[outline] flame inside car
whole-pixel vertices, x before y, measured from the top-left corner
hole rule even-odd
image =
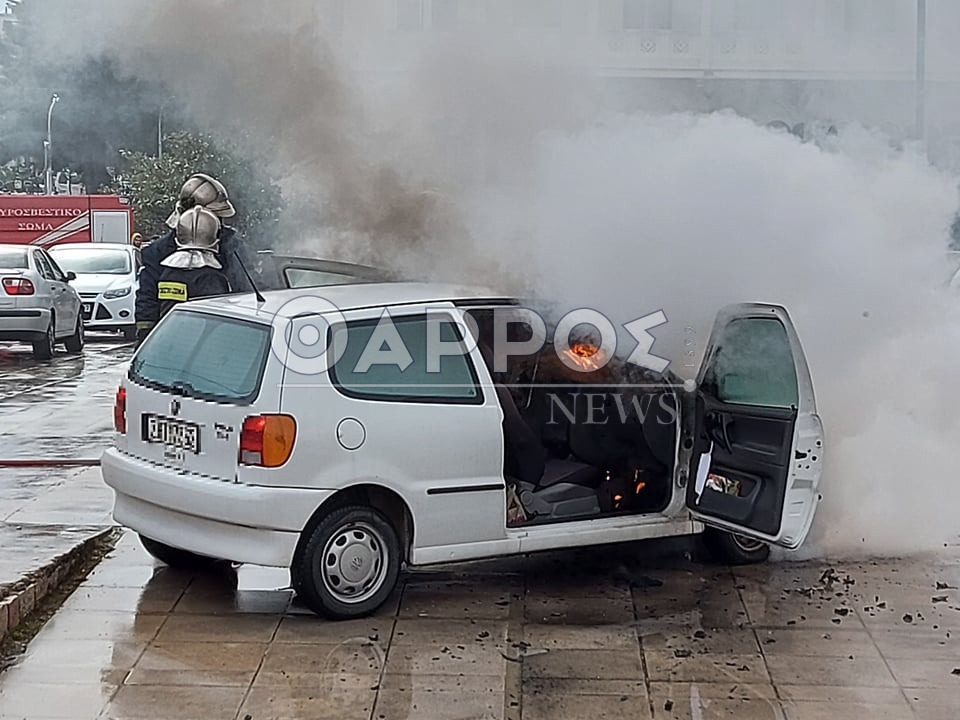
[[[586,342],[579,342],[571,345],[570,348],[564,351],[565,355],[579,367],[586,371],[593,371],[598,370],[604,365],[605,361],[604,354],[600,352],[600,348],[596,345]]]

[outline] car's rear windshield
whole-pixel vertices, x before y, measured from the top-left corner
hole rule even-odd
[[[26,250],[21,248],[0,247],[0,268],[5,269],[28,269],[27,255]]]
[[[105,248],[75,249],[66,249],[58,250],[54,247],[50,252],[60,267],[65,271],[72,271],[78,275],[85,274],[112,274],[123,275],[131,272],[131,262],[129,254],[123,250],[113,250]]]
[[[185,310],[175,310],[161,322],[149,336],[132,361],[129,376],[133,382],[164,391],[212,401],[245,404],[251,402],[258,393],[270,344],[270,326]]]

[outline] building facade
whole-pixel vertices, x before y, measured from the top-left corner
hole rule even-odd
[[[925,37],[927,132],[933,156],[960,170],[960,4],[957,0],[927,0],[927,22],[923,33],[918,25],[918,0],[321,0],[316,4],[319,25],[360,67],[377,72],[399,72],[418,59],[424,44],[437,41],[460,42],[460,38],[509,44],[565,61],[604,79],[616,92],[611,95],[627,108],[701,111],[729,107],[763,122],[837,124],[854,121],[880,127],[898,140],[919,136],[916,119],[918,41]]]

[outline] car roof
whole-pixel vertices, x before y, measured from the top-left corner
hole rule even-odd
[[[122,250],[129,253],[134,250],[133,246],[127,244],[113,243],[101,243],[80,242],[76,243],[66,243],[58,244],[48,248],[48,251],[61,250],[76,250],[78,249],[91,250],[105,249],[109,251]]]
[[[359,309],[445,303],[476,305],[495,305],[516,304],[516,299],[485,288],[436,283],[390,282],[382,283],[350,284],[285,290],[269,291],[262,293],[266,302],[258,303],[256,295],[251,293],[219,296],[190,302],[190,308],[214,313],[243,317],[293,317],[311,312],[309,303],[301,302],[286,307],[291,301],[301,298],[321,298],[343,312]],[[316,312],[324,312],[322,305]]]

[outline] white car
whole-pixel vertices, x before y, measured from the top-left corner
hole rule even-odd
[[[80,298],[71,284],[76,278],[72,273],[63,271],[53,259],[41,248],[29,245],[11,244],[0,244],[0,340],[32,343],[34,357],[42,361],[52,358],[55,344],[63,341],[68,352],[80,353],[84,345],[84,333],[80,310]]]
[[[311,309],[305,289],[205,299],[170,311],[137,352],[116,397],[117,444],[102,456],[102,476],[115,493],[114,520],[139,533],[148,552],[170,565],[194,564],[208,558],[289,568],[294,588],[312,610],[335,619],[371,614],[390,596],[402,565],[420,566],[572,547],[699,533],[710,525],[712,546],[733,563],[765,561],[771,544],[797,549],[811,529],[823,459],[823,431],[801,342],[785,308],[757,303],[727,308],[718,317],[696,387],[667,373],[648,384],[651,372],[613,361],[604,369],[579,374],[562,362],[550,344],[502,368],[489,360],[497,313],[516,313],[517,300],[440,284],[372,283],[322,288],[322,297],[341,312]],[[326,373],[285,346],[291,339],[319,348],[317,325],[329,321],[326,344],[344,354]],[[365,353],[385,351],[378,327],[387,316],[410,355],[408,363],[364,363]],[[428,371],[431,322],[453,352]],[[472,346],[461,330],[469,318],[477,324]],[[648,413],[622,414],[636,399]]]
[[[54,246],[49,253],[63,269],[75,273],[76,279],[73,284],[81,297],[84,326],[89,330],[120,331],[128,341],[136,339],[135,304],[139,263],[136,249],[129,245],[98,243],[71,243]]]

